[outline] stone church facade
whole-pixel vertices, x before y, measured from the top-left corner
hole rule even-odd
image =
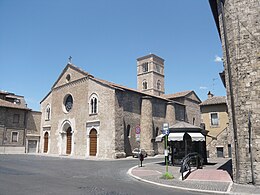
[[[186,111],[186,105],[182,103],[164,97],[164,60],[153,54],[151,54],[137,59],[137,70],[138,90],[132,89],[97,78],[72,64],[68,63],[59,77],[52,87],[50,91],[41,102],[41,110],[42,114],[41,125],[41,152],[49,154],[68,155],[81,156],[85,157],[94,156],[102,158],[120,158],[132,155],[132,149],[139,147],[144,148],[148,153],[148,155],[154,155],[163,151],[163,143],[155,143],[155,137],[159,135],[162,127],[163,123],[167,122],[172,126],[179,118],[189,123]],[[199,105],[200,101],[196,95],[193,101],[198,107],[197,113],[192,112],[193,118],[200,114]],[[136,138],[136,130],[141,127],[140,140]]]
[[[234,182],[244,184],[250,183],[260,185],[260,154],[259,150],[260,146],[260,48],[260,13],[260,4],[259,0],[213,0],[209,0],[212,11],[222,44],[224,67],[225,69],[222,75],[227,93],[227,100],[229,115],[229,122],[232,133],[232,157]]]

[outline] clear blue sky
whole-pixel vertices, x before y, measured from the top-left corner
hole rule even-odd
[[[185,1],[165,0],[75,0],[0,0],[0,68],[1,72],[0,81],[0,89],[25,96],[29,108],[40,110],[40,102],[50,90],[52,86],[68,62],[68,57],[73,56],[72,63],[97,77],[132,88],[136,88],[136,58],[153,53],[165,59],[165,89],[167,94],[188,90],[194,90],[202,101],[206,99],[209,89],[216,95],[221,96],[225,95],[225,89],[218,75],[223,69],[223,65],[219,60],[222,54],[220,41],[210,8],[207,0],[189,0]]]

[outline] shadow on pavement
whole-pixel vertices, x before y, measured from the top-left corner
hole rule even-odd
[[[229,160],[224,164],[219,167],[218,170],[223,170],[227,171],[232,179],[233,179],[232,168],[232,159]]]

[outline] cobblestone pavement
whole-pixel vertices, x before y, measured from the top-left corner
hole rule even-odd
[[[174,176],[174,179],[168,180],[160,178],[166,171],[166,167],[163,162],[151,163],[144,164],[143,167],[138,166],[132,167],[128,172],[129,174],[139,180],[154,184],[157,184],[162,186],[183,189],[187,190],[203,192],[217,194],[260,194],[260,187],[255,186],[251,185],[244,185],[234,184],[229,173],[231,173],[231,170],[227,169],[226,166],[229,163],[230,159],[210,159],[209,164],[204,166],[203,169],[194,170],[187,178],[186,180],[182,181],[181,176],[179,171],[181,167],[175,166],[168,166],[168,172]]]

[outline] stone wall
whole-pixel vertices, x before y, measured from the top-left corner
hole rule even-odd
[[[223,148],[223,157],[225,158],[229,158],[231,157],[229,153],[229,145],[231,148],[231,137],[230,132],[228,127],[227,127],[221,131],[216,137],[216,139],[211,139],[207,145],[207,149],[209,153],[208,154],[209,158],[214,158],[218,157],[217,154],[217,147],[219,147]]]
[[[64,128],[65,123],[67,123],[71,126],[72,132],[72,155],[84,156],[86,153],[86,147],[82,146],[82,144],[86,145],[86,124],[88,113],[88,83],[86,78],[84,79],[78,80],[78,82],[71,83],[67,84],[62,87],[56,88],[52,90],[51,109],[52,110],[51,115],[51,126],[50,139],[51,143],[50,152],[56,154],[64,154],[64,151],[62,151],[62,136],[61,134],[67,130],[62,128]],[[73,104],[72,109],[68,112],[65,111],[64,100],[69,93],[73,99]]]
[[[35,134],[40,135],[40,131],[41,119],[41,112],[31,111],[29,112],[28,112],[27,129],[27,134]]]
[[[196,126],[200,126],[201,120],[200,112],[200,108],[199,103],[189,98],[185,98],[184,103],[186,107],[186,119],[185,121]]]
[[[126,155],[127,156],[128,156],[132,155],[132,151],[134,148],[138,148],[140,146],[140,142],[136,141],[136,127],[140,126],[141,106],[142,96],[139,94],[134,92],[130,92],[130,91],[126,93],[123,91],[116,90],[116,101],[117,99],[116,107],[116,111],[117,115],[116,116],[117,124],[120,125],[120,121],[123,126],[124,140],[124,151]]]
[[[95,115],[90,115],[89,112],[90,103],[88,103],[87,116],[87,122],[94,121],[100,121],[99,133],[98,137],[99,141],[98,148],[99,152],[98,156],[104,158],[117,158],[121,156],[124,151],[122,148],[123,140],[122,134],[123,130],[122,122],[118,125],[115,117],[116,113],[115,109],[116,101],[115,96],[115,92],[114,88],[112,88],[97,81],[89,79],[88,90],[88,102],[90,97],[94,92],[98,97],[98,113]]]
[[[80,156],[89,156],[89,134],[91,129],[88,129],[93,123],[97,131],[97,156],[103,158],[116,158],[124,153],[123,140],[123,123],[121,122],[116,126],[120,117],[115,117],[115,90],[106,84],[101,82],[97,79],[82,76],[77,74],[74,69],[68,68],[63,76],[60,77],[59,80],[50,93],[41,103],[41,109],[42,113],[41,122],[41,152],[43,152],[44,133],[47,131],[49,134],[49,149],[48,153],[55,154],[65,154],[66,142],[62,137],[61,133],[65,133],[64,124],[68,124],[72,129],[72,151],[71,155]],[[93,114],[90,111],[90,99],[94,93],[97,98],[98,104],[97,113]],[[69,93],[73,99],[73,107],[69,112],[65,111],[64,103],[65,98]],[[51,109],[51,116],[50,120],[46,120],[46,109],[49,105]],[[71,75],[71,82],[67,82],[64,78],[67,74]],[[78,80],[73,77],[78,76]]]
[[[53,114],[52,103],[52,93],[49,93],[41,103],[41,118],[40,135],[40,153],[43,153],[44,147],[44,135],[47,131],[48,132],[50,138],[50,134],[54,134],[55,132],[55,130],[51,128],[52,117],[54,113]],[[50,120],[46,120],[46,110],[47,106],[50,106]],[[51,144],[51,140],[49,138],[49,145]],[[50,146],[49,149],[47,152],[48,154],[50,151]],[[46,130],[47,129],[49,130]]]
[[[9,128],[14,128],[25,129],[26,122],[26,118],[27,110],[18,109],[8,108],[6,109],[5,110],[5,118],[4,125]],[[14,121],[14,115],[18,115],[19,117],[19,121],[17,122]]]
[[[258,185],[260,185],[260,154],[259,150],[260,146],[260,90],[260,47],[259,43],[260,37],[260,24],[259,26],[260,9],[259,0],[226,0],[224,6],[224,12],[219,5],[218,7],[220,27],[220,31],[222,43],[225,68],[225,75],[227,90],[229,116],[230,118],[230,127],[233,131],[233,135],[234,141],[233,146],[233,167],[234,181],[243,184],[255,182]],[[253,169],[251,169],[251,162],[249,150],[249,112],[251,116],[252,144],[252,157]],[[226,29],[223,28],[222,17],[223,12],[225,16],[224,18]]]
[[[176,113],[175,118],[177,121],[185,121],[186,117],[186,109],[185,105],[177,104],[174,105],[175,109],[175,115]]]
[[[20,153],[24,153],[25,151],[25,135],[26,123],[27,117],[26,119],[27,113],[29,111],[20,109],[8,108],[1,107],[0,110],[0,146],[2,146],[5,148],[1,151],[9,152],[7,153],[12,153],[12,151],[15,153]],[[17,140],[12,140],[12,134],[13,132],[17,132]],[[14,122],[14,115],[18,115],[18,120]],[[16,147],[22,148],[22,150],[16,150]]]
[[[146,150],[148,154],[149,155],[153,156],[155,154],[154,151],[152,140],[153,138],[153,122],[152,113],[153,115],[152,97],[148,96],[143,96],[142,98],[141,117],[140,128],[141,126],[141,131],[140,135],[141,135],[140,143],[140,147]]]
[[[149,155],[157,154],[163,152],[160,148],[161,143],[156,143],[154,138],[161,133],[162,125],[166,120],[166,105],[167,101],[154,98],[148,96],[144,96],[138,93],[129,91],[122,91],[116,90],[116,97],[117,101],[116,106],[117,111],[116,112],[116,123],[120,129],[122,125],[124,134],[118,134],[124,137],[124,150],[127,156],[132,155],[132,150],[139,147],[143,148],[148,151]],[[136,140],[136,130],[137,126],[141,128],[140,141]],[[117,135],[117,139],[121,138]]]

